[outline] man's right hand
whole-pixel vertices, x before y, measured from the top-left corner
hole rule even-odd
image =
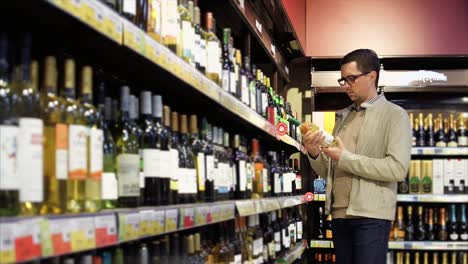
[[[321,151],[321,146],[323,143],[325,139],[325,137],[322,131],[318,131],[312,132],[310,131],[304,135],[303,138],[303,143],[309,154],[313,159],[317,158]]]

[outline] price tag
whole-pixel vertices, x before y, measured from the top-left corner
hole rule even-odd
[[[63,0],[60,2],[62,3],[58,5],[67,11],[67,12],[76,17],[80,19],[83,19],[83,0]],[[61,1],[57,1],[57,3],[59,2]]]
[[[120,44],[122,44],[123,38],[123,21],[121,17],[115,12],[109,8],[105,8],[104,10],[103,27],[103,33],[115,41]]]
[[[219,206],[212,206],[210,209],[211,214],[212,222],[219,222],[220,220],[220,210]]]
[[[14,227],[15,231],[15,241],[16,261],[25,261],[34,258],[40,257],[42,252],[41,248],[40,225],[40,218],[32,218],[30,219],[19,220]]]
[[[271,44],[270,47],[270,49],[274,57],[276,56],[276,49],[275,45]]]
[[[83,18],[86,23],[92,27],[100,32],[104,32],[104,26],[103,22],[104,18],[104,9],[108,7],[105,6],[101,3],[97,1],[91,0],[82,0],[83,4],[83,8],[82,6],[83,12]]]
[[[148,59],[162,67],[161,62],[161,55],[160,44],[158,43],[148,35],[145,35],[146,39],[146,46],[147,44],[146,52],[147,50],[146,55]]]
[[[264,212],[263,209],[261,200],[256,200],[254,201],[255,211],[257,213],[262,213]]]
[[[180,225],[178,226],[182,226],[185,228],[193,227],[195,223],[195,212],[194,208],[181,208],[180,211],[181,212]]]
[[[165,212],[163,211],[153,211],[153,228],[156,235],[164,233],[165,221]]]
[[[209,207],[207,206],[203,206],[201,207],[197,207],[196,210],[196,215],[195,222],[197,226],[202,225],[208,224],[207,223],[207,216],[209,212]]]
[[[96,237],[95,238],[97,247],[100,247],[117,244],[117,227],[116,218],[114,214],[110,214],[108,215],[99,215],[94,217],[95,233]]]
[[[145,55],[145,35],[143,31],[134,25],[130,22],[126,20],[123,20],[124,30],[123,39],[124,45],[139,53],[143,55]]]
[[[148,236],[154,234],[155,231],[154,230],[152,221],[153,217],[153,210],[143,210],[139,212],[140,216],[140,236]]]
[[[120,240],[123,241],[134,240],[139,238],[140,232],[140,216],[138,212],[133,212],[135,213],[120,213],[119,216],[119,230]]]
[[[0,223],[0,263],[12,263],[16,262],[15,247],[15,227],[16,223],[14,222],[2,222],[4,223]]]
[[[174,231],[177,230],[178,216],[178,210],[176,209],[169,209],[171,210],[166,210],[165,215],[165,231],[168,232]]]
[[[88,249],[96,247],[95,238],[95,234],[94,217],[80,217],[78,218],[69,219],[72,223],[72,229],[70,233],[71,241],[71,247],[72,251],[79,251]]]
[[[423,154],[428,155],[430,155],[435,154],[435,149],[433,148],[424,148],[423,150]]]
[[[317,240],[315,241],[314,242],[314,247],[317,248],[330,248],[331,246],[331,245],[330,241],[321,241]]]
[[[57,219],[51,218],[53,219],[49,219],[50,235],[52,246],[52,255],[60,255],[65,254],[71,252],[71,236],[70,232],[72,228],[72,220],[65,218],[55,218]]]
[[[254,203],[253,205],[252,201],[236,201],[236,207],[238,211],[240,216],[247,216],[252,215],[256,213],[255,210]]]
[[[262,35],[262,25],[256,18],[255,23],[255,25],[258,32],[259,32],[260,36]]]

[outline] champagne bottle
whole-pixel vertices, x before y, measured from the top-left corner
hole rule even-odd
[[[44,82],[41,100],[42,108],[41,114],[44,121],[44,162],[45,202],[42,206],[41,210],[41,214],[58,214],[66,212],[66,200],[67,198],[66,191],[68,168],[67,169],[68,155],[68,127],[65,123],[64,116],[64,106],[63,102],[57,95],[57,74],[56,61],[55,57],[47,56],[45,60]]]
[[[440,208],[439,212],[439,216],[440,226],[438,232],[438,239],[442,241],[446,241],[448,238],[448,232],[446,222],[446,209],[444,208]]]
[[[428,114],[427,121],[426,138],[427,146],[430,147],[434,147],[435,145],[435,138],[434,127],[433,116],[430,112],[430,114]]]
[[[458,142],[458,146],[463,147],[467,147],[468,145],[468,130],[466,129],[465,122],[466,121],[464,115],[462,114],[460,114],[458,118],[457,136]]]
[[[9,77],[8,46],[8,38],[4,33],[0,33],[0,143],[3,149],[0,152],[1,167],[0,172],[0,202],[0,216],[13,216],[18,214],[19,210],[19,194],[20,182],[17,172],[17,144],[16,144],[18,133],[18,121],[16,117],[15,110],[17,95],[14,91]]]
[[[92,68],[86,65],[82,70],[82,75],[81,98],[80,102],[83,113],[83,116],[86,122],[88,132],[87,141],[87,176],[85,182],[85,212],[97,212],[101,207],[101,186],[103,163],[103,132],[101,126],[100,117],[97,109],[93,106],[92,81]]]
[[[463,241],[467,241],[468,239],[468,226],[466,214],[466,206],[465,204],[461,204],[460,214],[459,229],[460,239]]]
[[[432,160],[424,160],[423,163],[423,173],[421,183],[421,190],[423,194],[431,194],[432,192],[432,183],[433,165]]]
[[[408,206],[407,209],[406,227],[405,234],[406,234],[405,239],[407,241],[413,241],[415,237],[415,228],[413,222],[413,208],[412,206]]]
[[[455,129],[456,125],[456,123],[454,123],[454,116],[455,115],[451,114],[449,116],[449,123],[447,139],[448,138],[447,146],[450,147],[458,147],[458,142],[456,133]]]
[[[406,234],[406,229],[404,221],[403,211],[403,207],[402,206],[398,206],[397,209],[397,234],[396,239],[397,241],[401,241],[405,240]]]
[[[435,240],[435,236],[434,229],[435,231],[434,224],[434,210],[433,208],[429,208],[428,211],[428,219],[426,231],[426,239],[429,241],[433,241]]]
[[[416,233],[416,240],[421,241],[422,241],[425,239],[426,235],[426,230],[424,224],[423,212],[423,208],[422,206],[418,206],[417,224]]]
[[[418,123],[418,129],[417,134],[418,132],[418,137],[417,146],[419,147],[423,147],[427,146],[426,137],[427,139],[426,133],[424,127],[424,122],[423,113],[419,113],[418,116],[419,125]]]
[[[416,129],[417,123],[415,122],[414,115],[413,113],[409,113],[410,122],[412,130],[412,147],[416,147],[417,137],[417,131]]]
[[[410,175],[410,193],[415,194],[419,194],[420,190],[421,174],[421,160],[412,160],[411,162],[413,165],[413,175]]]
[[[438,116],[437,120],[438,128],[436,135],[436,147],[445,147],[447,146],[446,139],[446,134],[444,128],[443,120],[442,118],[442,114],[439,113]]]
[[[457,220],[456,205],[454,204],[453,203],[450,207],[450,212],[449,221],[447,225],[448,232],[448,236],[451,241],[457,241],[459,238],[459,223]]]

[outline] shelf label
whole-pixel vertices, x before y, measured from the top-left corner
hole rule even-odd
[[[201,207],[197,207],[196,210],[196,215],[195,222],[197,226],[199,225],[203,225],[207,224],[207,218],[210,208],[207,206],[203,206]]]
[[[153,228],[155,235],[164,233],[165,221],[165,211],[153,211],[152,218],[153,224]]]
[[[103,34],[104,34],[121,45],[123,42],[123,21],[121,17],[115,12],[109,8],[104,8],[103,16],[104,16],[102,24],[103,24]]]
[[[140,29],[134,25],[130,22],[124,19],[123,22],[124,28],[123,41],[124,45],[137,52],[143,55],[145,55],[145,33]]]
[[[262,33],[262,25],[256,18],[255,20],[255,24],[256,28],[260,35],[261,37]]]
[[[268,212],[278,210],[280,209],[280,205],[277,199],[263,199],[262,202],[262,207],[264,211],[264,212]]]
[[[331,248],[331,243],[330,241],[326,241],[314,240],[316,241],[311,241],[311,247],[316,248]]]
[[[178,209],[171,209],[165,211],[165,231],[168,232],[174,231],[177,230],[178,224],[177,226],[178,220]]]
[[[225,218],[224,220],[234,219],[235,217],[235,205],[233,203],[229,203],[224,206]]]
[[[194,208],[181,208],[180,210],[181,214],[180,212],[181,217],[180,218],[180,222],[179,226],[186,228],[193,227],[195,223],[195,212]]]
[[[72,224],[71,219],[63,218],[55,218],[57,219],[51,218],[53,219],[49,219],[48,223],[50,238],[51,240],[52,252],[50,252],[53,255],[60,255],[65,254],[71,252],[71,236],[70,232],[72,228]]]
[[[221,221],[220,218],[220,207],[218,206],[212,206],[210,210],[211,212],[212,222],[217,222]]]
[[[108,215],[98,215],[94,217],[95,233],[96,246],[99,247],[117,244],[117,227],[116,218],[114,214],[110,214]]]
[[[93,217],[80,217],[78,218],[70,218],[69,220],[72,224],[72,228],[70,233],[71,247],[72,251],[80,251],[90,249],[96,247],[95,238],[95,230],[94,221]]]
[[[151,235],[155,233],[153,223],[152,224],[153,218],[153,210],[143,210],[139,212],[140,216],[140,236],[147,236]]]
[[[30,219],[19,220],[14,227],[15,240],[14,240],[16,256],[16,262],[24,261],[35,258],[40,257],[42,252],[41,247],[40,226],[40,222],[41,218],[34,218]]]
[[[146,57],[151,61],[157,64],[162,67],[161,57],[161,53],[160,44],[149,36],[150,35],[145,35],[146,39],[146,46],[147,44],[146,51]]]
[[[83,18],[84,22],[100,32],[104,33],[104,27],[103,23],[104,19],[104,9],[108,7],[105,6],[101,3],[97,1],[91,0],[82,0],[83,4],[82,5],[82,10]]]
[[[15,222],[2,222],[4,223],[0,223],[0,263],[12,263],[16,262],[15,247],[15,236],[14,232],[15,228]]]
[[[84,15],[83,14],[83,0],[63,0],[61,1],[54,1],[54,3],[58,4],[58,6],[62,8],[69,13],[74,16],[80,19],[83,19]]]
[[[236,201],[236,206],[240,216],[247,216],[252,215],[256,213],[255,208],[255,207],[252,201]]]
[[[138,212],[134,212],[132,213],[119,213],[119,231],[120,241],[125,241],[138,239],[140,234],[140,216]]]

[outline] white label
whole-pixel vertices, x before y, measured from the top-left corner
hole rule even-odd
[[[206,62],[206,72],[209,73],[218,73],[219,71],[218,67],[220,63],[219,61],[220,61],[218,54],[218,43],[215,41],[207,41],[206,54],[207,61]]]
[[[467,146],[468,144],[468,137],[464,136],[459,136],[458,139],[458,145],[461,146]]]
[[[229,91],[234,94],[236,94],[237,93],[236,78],[235,72],[231,72],[230,70],[229,80],[230,82],[229,87]]]
[[[277,252],[281,251],[281,233],[278,231],[279,232],[275,232],[274,235],[275,247],[275,251]]]
[[[242,100],[242,102],[246,103],[244,104],[249,104],[249,90],[247,84],[247,77],[245,75],[241,75],[240,79],[241,81],[241,90],[242,96],[241,94]]]
[[[186,169],[186,173],[188,189],[188,193],[192,194],[196,194],[197,192],[197,180],[196,169]],[[183,185],[183,182],[182,184],[179,185]]]
[[[274,193],[280,193],[282,192],[281,188],[281,184],[280,175],[279,173],[274,173]]]
[[[453,233],[449,235],[450,239],[450,240],[454,241],[458,240],[459,236],[458,233]]]
[[[56,178],[62,180],[66,180],[68,175],[68,150],[66,149],[56,149],[55,154],[56,159],[55,168],[56,174]]]
[[[297,233],[296,231],[297,236],[297,240],[302,240],[303,230],[303,226],[302,221],[298,221],[297,223],[296,221],[296,225]]]
[[[25,202],[43,202],[43,122],[41,119],[33,118],[19,118],[19,131],[17,141],[18,146],[17,157],[18,174],[20,181],[20,201]],[[85,139],[85,147],[86,145],[86,137]]]
[[[124,0],[123,3],[123,11],[124,13],[128,13],[134,15],[136,15],[136,0]]]
[[[170,170],[170,174],[169,174],[172,180],[178,180],[177,173],[177,171],[179,167],[179,151],[176,149],[170,149],[170,164],[171,164],[169,168]]]
[[[140,171],[139,174],[139,185],[140,189],[144,189],[145,187],[145,175],[144,173]]]
[[[195,30],[194,33],[194,54],[192,54],[194,58],[195,62],[201,65],[200,60],[201,62],[200,58],[201,54],[199,53],[201,52],[200,43],[201,38],[200,35],[195,33]]]
[[[112,172],[104,172],[102,175],[101,193],[103,201],[104,200],[117,200],[118,194],[117,188],[118,190],[117,183],[116,174]]]
[[[126,197],[139,196],[140,191],[139,186],[139,166],[140,158],[138,154],[121,154],[117,156],[117,167],[118,187],[118,191],[119,197]]]
[[[179,15],[178,10],[177,0],[164,0],[161,4],[162,21],[161,26],[161,35],[164,37],[170,37],[178,39],[180,34],[180,19]]]
[[[253,255],[256,256],[262,254],[263,250],[263,238],[258,238],[253,241]]]
[[[198,153],[197,156],[197,162],[196,167],[198,183],[198,189],[200,189],[202,191],[206,190],[205,189],[205,157],[204,153]]]
[[[149,177],[170,178],[170,155],[169,151],[164,151],[156,149],[143,149],[143,157],[144,163],[143,170],[145,177]]]
[[[262,32],[262,26],[260,22],[256,19],[255,21],[256,27],[258,31],[260,34],[261,36]]]
[[[206,158],[206,174],[207,180],[212,181],[214,181],[214,177],[216,172],[215,170],[214,157],[213,155],[207,155]]]
[[[296,239],[296,227],[295,223],[290,223],[289,226],[289,233],[291,241],[294,241],[295,243]]]
[[[234,262],[232,263],[237,264],[242,264],[242,255],[240,254],[238,254],[234,256]]]
[[[286,173],[284,174],[283,175],[283,192],[288,193],[292,192],[292,186],[291,173]]]
[[[301,175],[296,175],[295,184],[297,190],[301,190],[302,188],[302,180]]]
[[[231,186],[233,190],[235,190],[238,183],[237,182],[237,170],[236,166],[230,165],[231,179]]]
[[[228,93],[230,90],[230,73],[229,69],[223,69],[222,74],[222,86],[223,90],[227,91]]]
[[[468,240],[468,234],[461,234],[460,236],[461,240],[465,241]]]
[[[262,114],[266,115],[264,114],[266,114],[266,109],[268,105],[268,98],[267,93],[263,92],[262,92],[261,96],[262,100]]]
[[[290,248],[291,240],[290,236],[289,235],[288,229],[287,228],[283,228],[282,231],[282,242],[284,247],[286,248]]]
[[[263,168],[262,171],[263,188],[263,193],[268,193],[268,170],[265,168]]]
[[[88,130],[86,126],[80,125],[70,125],[69,128],[69,178],[74,179],[83,179],[86,177],[87,169],[87,142]]]
[[[239,160],[239,187],[240,191],[246,191],[247,183],[246,163],[244,160],[243,160]]]
[[[190,21],[183,20],[182,23],[182,43],[181,43],[183,46],[183,56],[189,58],[193,55],[191,53],[192,49],[192,46],[194,41],[192,38],[192,34],[193,28]]]
[[[17,137],[19,130],[17,126],[8,126],[2,125],[0,128],[0,190],[18,190],[20,186],[17,176]]]
[[[250,94],[250,105],[251,109],[256,110],[256,85],[254,81],[251,81],[249,86]]]
[[[206,45],[206,40],[202,39],[200,39],[200,65],[206,69],[207,59],[207,54],[206,49],[207,43]]]
[[[103,167],[103,130],[94,128],[91,128],[90,133],[90,171],[91,177],[100,178],[101,178],[102,171]]]
[[[252,163],[248,162],[246,164],[246,174],[247,182],[246,186],[247,190],[252,190],[252,180],[254,172]]]

